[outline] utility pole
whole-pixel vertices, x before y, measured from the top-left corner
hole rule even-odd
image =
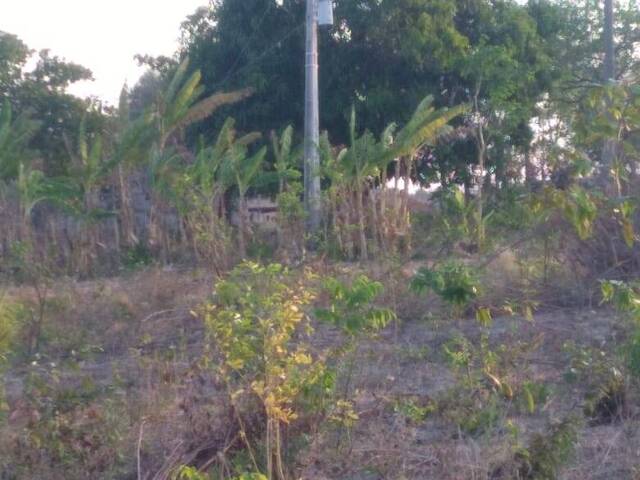
[[[319,171],[320,161],[318,148],[320,135],[319,130],[319,116],[318,43],[317,0],[307,0],[306,23],[305,91],[304,153],[304,201],[307,218],[307,233],[314,237],[319,232],[321,224],[321,208]]]
[[[604,7],[604,26],[603,35],[605,51],[603,70],[603,78],[605,83],[615,81],[616,71],[615,52],[614,29],[614,15],[613,0],[605,0]]]
[[[603,69],[602,73],[604,84],[608,86],[612,84],[616,81],[616,66],[615,51],[614,28],[614,0],[605,0],[604,5],[604,23],[603,34],[604,56]],[[613,175],[616,186],[616,194],[621,195],[619,180],[613,172],[614,164],[617,154],[617,145],[615,139],[610,138],[605,140],[601,155],[601,175],[602,181],[605,186],[609,183],[609,177]],[[610,102],[608,101],[606,106],[610,107]],[[613,121],[611,114],[609,114],[610,120]]]
[[[320,178],[320,157],[318,148],[320,139],[319,122],[318,40],[318,25],[331,25],[333,20],[331,0],[320,0],[320,6],[317,0],[306,0],[306,44],[305,67],[305,110],[304,133],[304,204],[307,217],[307,232],[312,238],[316,237],[320,231],[322,214]]]

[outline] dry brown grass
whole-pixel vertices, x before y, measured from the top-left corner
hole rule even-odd
[[[92,342],[101,348],[78,363],[79,370],[65,372],[70,381],[81,374],[105,385],[116,385],[125,390],[130,428],[120,445],[125,455],[135,459],[139,446],[142,478],[166,479],[172,466],[185,462],[206,465],[224,448],[234,445],[233,421],[226,405],[218,395],[214,375],[196,365],[203,348],[203,326],[188,312],[209,294],[212,280],[207,274],[150,268],[124,277],[85,282],[57,281],[50,292],[51,306],[47,318],[49,340],[43,346],[51,357],[64,357],[75,346]],[[477,437],[461,435],[456,426],[433,413],[420,422],[412,421],[394,407],[408,398],[425,404],[454,388],[457,379],[442,359],[442,346],[456,331],[476,340],[480,331],[472,319],[447,319],[436,299],[415,295],[407,290],[408,279],[418,265],[321,265],[322,273],[348,277],[363,271],[387,285],[383,304],[397,306],[401,319],[376,338],[363,343],[357,356],[352,394],[360,421],[338,441],[336,428],[323,424],[296,457],[298,478],[306,480],[379,479],[489,480],[497,467],[513,461],[513,440],[501,426]],[[548,309],[531,323],[517,317],[496,319],[491,331],[492,345],[513,344],[543,338],[539,348],[527,353],[525,370],[512,372],[510,380],[517,383],[525,377],[552,386],[553,393],[548,403],[534,415],[514,413],[499,419],[502,426],[507,419],[520,428],[522,445],[535,432],[543,432],[548,422],[580,411],[585,389],[580,385],[566,385],[563,376],[567,366],[562,347],[568,339],[585,346],[602,346],[613,349],[620,336],[619,324],[611,312],[586,309]],[[636,468],[640,463],[640,427],[635,407],[621,424],[581,427],[574,457],[564,468],[560,478],[594,480],[638,478]],[[506,252],[496,263],[487,284],[498,298],[515,285],[518,275],[512,255]],[[28,367],[22,366],[11,371],[10,406],[15,411],[21,407],[21,379]],[[337,342],[336,332],[319,328],[318,349]],[[14,287],[8,292],[15,300],[30,301],[30,290]],[[5,429],[24,428],[24,423],[14,422]]]

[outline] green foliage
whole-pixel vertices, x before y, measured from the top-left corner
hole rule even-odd
[[[5,364],[12,352],[16,347],[16,342],[20,329],[21,306],[10,303],[4,297],[0,297],[0,367]]]
[[[560,207],[562,208],[567,218],[574,227],[580,239],[585,240],[592,234],[593,225],[598,213],[598,208],[588,192],[578,187],[574,187],[565,195],[559,196]]]
[[[601,291],[603,299],[603,303],[612,303],[617,310],[631,315],[633,321],[640,321],[640,293],[638,293],[638,285],[614,280],[601,282]]]
[[[121,478],[130,467],[125,455],[126,436],[130,428],[125,402],[115,389],[103,389],[92,382],[88,377],[80,378],[77,385],[65,384],[61,369],[57,365],[44,363],[32,366],[25,383],[24,405],[20,414],[28,417],[25,427],[14,438],[8,439],[8,450],[3,452],[5,456],[0,462],[9,460],[10,464],[4,471],[15,476],[8,478],[33,478],[41,476],[52,479],[61,467],[65,472],[65,478],[83,478],[87,476],[109,479]]]
[[[392,159],[400,157],[412,157],[421,148],[425,146],[433,146],[440,137],[448,133],[452,130],[448,125],[452,120],[468,111],[468,105],[460,105],[450,109],[437,109],[433,107],[434,99],[431,95],[421,101],[410,119],[407,123],[396,135],[390,148],[385,152],[384,157],[388,159]]]
[[[227,386],[230,401],[242,416],[243,412],[240,405],[253,398],[258,400],[266,415],[265,464],[268,470],[275,468],[281,478],[283,471],[281,449],[280,424],[291,424],[304,413],[297,408],[298,402],[306,394],[327,381],[325,363],[319,359],[315,359],[303,339],[312,332],[304,311],[313,298],[313,292],[305,285],[304,278],[297,278],[280,265],[274,264],[263,266],[253,263],[245,262],[233,270],[226,279],[216,283],[214,301],[204,307],[204,319],[211,340],[219,354],[218,370]],[[275,467],[270,466],[275,457]]]
[[[577,439],[577,425],[574,419],[570,418],[550,426],[546,434],[535,434],[531,440],[527,448],[520,449],[516,454],[516,461],[518,465],[518,478],[534,480],[554,480],[558,478],[560,469],[570,458],[574,450]]]
[[[351,336],[355,336],[360,333],[374,332],[383,328],[391,321],[396,320],[396,315],[392,310],[375,306],[374,301],[383,293],[384,287],[380,282],[372,281],[364,275],[360,275],[350,283],[343,282],[335,278],[326,279],[324,283],[325,290],[329,296],[330,307],[316,309],[315,314],[321,321],[325,321],[338,327]]]
[[[540,409],[545,406],[550,396],[550,391],[548,386],[543,383],[539,383],[530,381],[525,381],[522,385],[517,399],[521,410],[531,415]]]
[[[225,105],[239,102],[253,93],[251,88],[229,93],[217,93],[200,100],[205,88],[201,85],[201,73],[197,70],[188,76],[189,59],[187,57],[176,69],[166,89],[156,103],[156,119],[159,136],[159,147],[162,151],[170,138],[176,133],[195,123],[210,117],[214,111]]]
[[[609,423],[619,420],[626,409],[629,383],[624,373],[630,360],[623,353],[623,357],[619,358],[602,350],[590,348],[583,348],[571,343],[566,343],[563,348],[569,357],[569,367],[564,379],[571,383],[579,382],[586,387],[584,411],[585,415],[589,417],[594,424]]]
[[[214,477],[205,474],[193,467],[183,466],[172,476],[172,480],[208,480]],[[268,480],[265,475],[257,473],[245,473],[234,477],[229,480]]]
[[[430,415],[436,411],[437,406],[433,401],[424,402],[420,402],[419,399],[410,398],[398,400],[394,404],[394,411],[408,419],[411,422],[418,425],[424,422]]]
[[[457,261],[449,261],[443,265],[432,269],[424,267],[420,269],[411,281],[411,289],[419,293],[427,291],[432,291],[442,298],[446,302],[453,306],[458,308],[467,306],[478,297],[480,284],[476,273],[469,267]]]
[[[38,124],[30,119],[24,114],[14,119],[11,105],[6,99],[0,110],[0,181],[16,180],[20,165],[28,161],[29,153],[28,149],[29,143],[34,135],[37,128]]]
[[[243,263],[231,272],[230,276],[216,285],[216,301],[206,307],[205,322],[212,339],[222,354],[223,363],[220,367],[230,382],[232,371],[241,374],[248,388],[264,400],[270,415],[276,416],[286,423],[296,416],[289,408],[307,381],[320,373],[316,368],[321,364],[312,365],[312,358],[303,345],[294,345],[293,335],[304,330],[304,308],[314,296],[302,285],[289,286],[290,275],[282,266],[274,264],[265,267],[252,263]]]
[[[154,261],[152,254],[144,244],[138,242],[131,247],[124,249],[123,248],[121,261],[125,269],[134,270],[151,265]]]
[[[9,362],[10,358],[19,348],[19,336],[21,331],[24,315],[23,307],[21,305],[10,303],[4,296],[0,296],[0,420],[3,418],[8,406],[5,402],[4,392],[3,377],[5,369]]]
[[[179,468],[177,472],[173,475],[172,480],[209,480],[211,477],[202,473],[196,468],[187,466],[184,466]]]
[[[489,390],[479,390],[465,386],[457,386],[450,389],[437,400],[437,410],[442,417],[456,426],[460,432],[473,437],[477,437],[489,432],[498,426],[502,413],[502,406],[497,395]]]
[[[640,294],[638,290],[639,287],[637,283],[628,283],[620,281],[603,281],[601,284],[601,291],[604,302],[613,304],[617,310],[629,316],[631,321],[631,331],[626,342],[623,346],[621,352],[623,356],[625,365],[628,370],[636,379],[640,377]]]

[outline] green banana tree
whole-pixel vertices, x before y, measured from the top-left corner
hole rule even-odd
[[[211,116],[220,107],[243,100],[253,93],[253,89],[246,89],[225,93],[218,93],[202,98],[205,89],[201,84],[201,75],[199,70],[188,76],[189,59],[185,59],[177,68],[167,87],[158,97],[150,116],[155,140],[151,149],[150,160],[152,195],[152,203],[149,215],[150,242],[161,243],[163,256],[168,249],[170,227],[165,225],[164,218],[168,216],[168,205],[162,200],[169,200],[169,204],[176,205],[183,200],[170,196],[177,192],[171,186],[175,181],[175,177],[181,175],[191,159],[185,148],[181,144],[180,134],[188,127]]]
[[[384,158],[396,162],[395,176],[397,181],[403,169],[403,193],[399,203],[397,193],[394,199],[394,211],[393,215],[396,220],[396,231],[409,233],[410,220],[408,206],[409,191],[411,182],[411,177],[415,164],[415,158],[419,151],[425,147],[434,145],[439,139],[447,135],[452,129],[449,124],[452,120],[468,111],[470,106],[463,104],[450,108],[437,109],[433,105],[433,96],[427,96],[422,100],[405,126],[396,133],[392,146],[384,151]]]
[[[179,193],[175,196],[179,200],[176,206],[180,214],[184,218],[192,239],[194,253],[199,258],[204,258],[218,274],[228,266],[228,248],[230,241],[230,234],[226,219],[224,200],[226,192],[233,186],[233,180],[224,176],[222,170],[229,149],[235,140],[234,123],[233,119],[227,119],[218,135],[215,144],[206,147],[202,139],[193,163],[187,167],[181,175],[177,177],[176,188]]]
[[[30,154],[28,147],[29,142],[35,133],[38,127],[38,123],[32,120],[27,115],[21,115],[16,118],[14,118],[11,106],[9,102],[5,100],[0,110],[0,181],[5,182],[15,180],[18,174],[19,164],[28,161]]]
[[[158,145],[160,150],[164,150],[168,141],[177,134],[189,126],[210,117],[216,110],[225,105],[235,103],[244,99],[253,94],[253,89],[249,88],[227,93],[217,93],[201,99],[204,89],[201,83],[201,74],[199,69],[187,77],[189,62],[188,57],[177,68],[166,90],[158,97],[155,108],[156,125],[158,134]]]
[[[360,259],[366,259],[368,255],[368,250],[366,230],[366,214],[363,197],[368,180],[376,175],[378,165],[377,160],[380,156],[380,147],[372,132],[366,131],[358,137],[356,131],[356,117],[355,108],[352,108],[350,120],[350,142],[349,147],[344,149],[338,156],[337,164],[343,171],[345,180],[352,191],[351,197],[355,203],[355,216],[358,230],[359,250]]]
[[[285,244],[285,237],[288,241],[289,245],[300,252],[300,240],[303,236],[303,229],[304,209],[301,201],[302,189],[300,163],[302,159],[302,152],[300,148],[293,148],[293,135],[294,131],[292,126],[287,126],[279,137],[275,131],[271,135],[272,147],[274,158],[274,168],[278,183],[278,193],[277,197],[279,224],[277,230],[277,242],[279,248],[283,248]]]
[[[432,97],[426,97],[418,106],[408,123],[398,131],[396,124],[389,124],[378,139],[370,132],[366,131],[362,135],[357,135],[355,108],[351,111],[349,145],[335,157],[330,154],[331,148],[321,142],[324,172],[331,182],[330,193],[332,203],[340,202],[349,204],[348,213],[338,213],[338,207],[331,208],[335,231],[337,218],[347,225],[338,236],[339,243],[349,251],[349,225],[356,225],[359,257],[366,260],[370,251],[367,232],[377,242],[380,250],[388,250],[391,242],[402,231],[407,232],[409,227],[408,196],[411,175],[415,156],[424,147],[434,143],[443,135],[450,131],[449,122],[466,111],[467,107],[463,105],[448,109],[434,109]],[[392,162],[396,162],[396,178],[400,175],[401,163],[404,162],[404,189],[402,204],[398,203],[398,195],[394,195],[394,209],[389,222],[386,201],[387,173]],[[365,209],[364,200],[366,196],[370,202],[369,212]]]
[[[65,137],[65,142],[71,161],[71,175],[63,181],[71,186],[76,195],[63,199],[62,206],[79,222],[78,244],[75,253],[77,257],[74,262],[78,271],[82,273],[89,273],[98,255],[97,248],[99,240],[98,224],[104,220],[110,218],[117,221],[114,212],[109,212],[100,205],[100,187],[111,177],[113,163],[105,161],[102,135],[96,134],[92,137],[87,131],[84,117],[80,123],[77,136],[77,146],[73,146],[69,139]],[[117,234],[115,243],[120,243]]]
[[[278,180],[278,190],[279,194],[283,193],[287,190],[289,182],[298,180],[302,177],[299,168],[299,164],[302,157],[301,150],[293,148],[293,127],[290,125],[285,128],[280,138],[275,131],[271,133],[272,148],[275,160],[274,167]]]
[[[249,214],[246,196],[249,190],[254,184],[262,171],[264,161],[267,151],[267,147],[262,147],[254,154],[250,156],[248,145],[257,139],[255,135],[250,134],[234,142],[230,147],[225,158],[223,165],[223,179],[232,180],[238,192],[238,239],[240,254],[242,258],[246,258],[247,254],[247,245],[246,238],[249,228]]]

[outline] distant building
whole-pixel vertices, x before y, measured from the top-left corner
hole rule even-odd
[[[276,226],[278,219],[278,206],[274,201],[266,197],[255,197],[247,199],[248,214],[249,216],[248,220],[251,224],[263,226]],[[239,224],[238,211],[237,209],[233,212],[231,220],[232,224],[237,225]]]

